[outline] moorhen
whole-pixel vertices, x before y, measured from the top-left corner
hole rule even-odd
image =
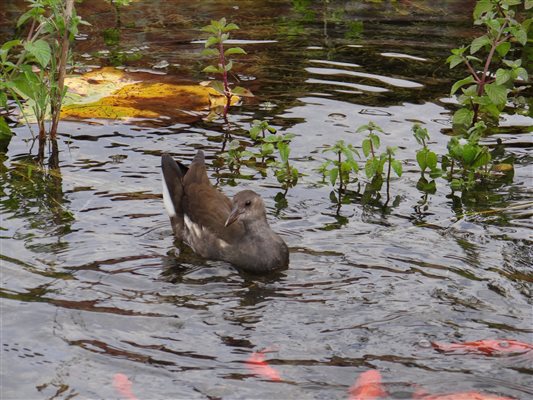
[[[204,258],[228,262],[243,270],[255,273],[264,273],[288,266],[289,259],[288,247],[278,234],[272,231],[267,221],[264,202],[258,194],[251,190],[244,190],[236,194],[231,200],[209,182],[203,150],[199,150],[188,168],[175,160],[169,154],[164,154],[161,161],[164,205],[169,215],[173,231],[176,238],[191,247],[193,251]]]

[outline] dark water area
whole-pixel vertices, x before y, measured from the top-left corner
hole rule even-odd
[[[195,84],[206,80],[201,26],[224,16],[242,28],[231,37],[249,53],[235,58],[234,78],[256,95],[230,110],[229,119],[240,139],[254,119],[266,119],[281,132],[295,133],[290,160],[304,175],[286,197],[286,208],[274,200],[281,189],[271,170],[265,175],[245,165],[240,172],[249,178],[234,177],[215,163],[223,145],[224,127],[220,121],[207,122],[203,110],[187,121],[169,117],[138,120],[69,120],[60,123],[58,168],[41,168],[34,163],[31,136],[26,127],[18,127],[6,154],[0,154],[1,399],[125,399],[112,384],[116,374],[126,374],[138,399],[349,399],[348,389],[360,374],[370,369],[380,370],[389,398],[405,400],[421,389],[434,394],[475,391],[518,399],[533,398],[532,353],[499,355],[443,353],[433,349],[430,342],[457,343],[488,339],[533,342],[532,309],[532,118],[504,113],[498,132],[482,140],[493,147],[500,138],[508,155],[514,158],[514,177],[467,194],[452,191],[442,178],[432,195],[416,189],[419,173],[414,154],[418,146],[410,131],[415,121],[429,129],[432,151],[445,154],[455,101],[448,95],[451,86],[464,72],[452,70],[444,63],[451,49],[467,42],[477,33],[471,27],[472,1],[361,2],[357,1],[136,1],[120,10],[120,39],[111,44],[103,35],[118,24],[115,12],[106,1],[84,1],[76,9],[93,26],[83,27],[74,48],[78,71],[123,64],[130,70],[158,73],[162,80]],[[161,197],[160,154],[167,152],[188,164],[198,149],[205,149],[210,177],[229,196],[244,188],[256,190],[265,200],[270,225],[288,242],[291,261],[288,269],[263,277],[244,274],[225,262],[206,261],[187,251],[177,252]],[[359,147],[363,138],[355,129],[371,120],[383,127],[382,146],[398,146],[397,157],[403,163],[404,175],[391,181],[392,201],[386,206],[384,198],[369,203],[358,193],[339,208],[330,196],[332,189],[316,170],[326,157],[322,148],[340,139]],[[24,2],[3,0],[0,9],[0,38],[14,34],[13,22],[25,7]],[[281,381],[273,382],[252,372],[246,363],[252,353],[263,350],[270,366],[280,372]]]

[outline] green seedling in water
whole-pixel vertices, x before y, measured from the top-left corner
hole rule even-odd
[[[230,36],[230,32],[240,28],[234,23],[228,23],[224,17],[217,21],[213,20],[209,25],[203,27],[202,30],[213,35],[207,38],[203,54],[209,56],[216,57],[217,61],[215,65],[209,65],[203,69],[204,72],[220,76],[220,80],[214,80],[210,82],[210,86],[227,99],[223,111],[223,117],[226,119],[232,96],[251,96],[251,93],[245,88],[238,86],[231,88],[229,83],[228,74],[233,68],[233,62],[228,56],[247,54],[241,47],[232,47],[225,49],[225,44],[228,40]]]
[[[468,45],[452,50],[452,55],[448,57],[447,62],[451,68],[463,64],[468,72],[468,76],[456,82],[451,89],[451,95],[459,92],[458,100],[461,106],[454,114],[453,119],[454,129],[463,134],[478,121],[483,121],[487,124],[492,123],[498,124],[498,119],[508,100],[509,95],[513,93],[518,94],[514,87],[515,81],[520,80],[527,82],[528,74],[520,59],[513,60],[506,58],[518,53],[510,50],[518,45],[526,46],[528,39],[528,32],[532,19],[527,17],[521,22],[515,18],[518,11],[523,7],[527,9],[532,7],[531,1],[509,0],[479,0],[476,5],[473,13],[474,25],[483,27],[485,31],[483,35],[476,38]]]
[[[442,167],[443,171],[449,171],[447,176],[451,183],[451,189],[458,190],[471,188],[475,182],[488,176],[491,168],[491,155],[487,146],[479,144],[481,134],[486,128],[484,122],[478,122],[473,127],[468,130],[468,139],[462,138],[452,137],[448,143],[448,154],[442,157]]]
[[[417,184],[417,188],[422,191],[434,193],[436,190],[436,184],[434,179],[440,177],[442,174],[442,170],[437,167],[438,163],[438,159],[437,154],[429,149],[427,145],[427,142],[430,138],[426,128],[422,128],[419,124],[415,124],[412,129],[413,135],[422,148],[416,152],[416,159],[421,171],[421,176]],[[425,174],[428,169],[429,171],[429,176],[433,178],[430,182],[426,179]]]
[[[367,159],[365,163],[365,174],[367,178],[371,180],[370,186],[373,191],[378,191],[382,188],[385,166],[388,163],[387,171],[385,176],[387,187],[387,200],[389,197],[389,190],[391,171],[394,171],[397,176],[401,178],[402,172],[402,166],[400,161],[395,159],[395,152],[396,148],[387,146],[386,151],[380,154],[376,153],[380,146],[380,138],[375,132],[384,132],[380,127],[372,122],[359,127],[356,133],[367,131],[369,132],[368,136],[363,140],[362,145],[363,153]]]
[[[355,159],[355,155],[358,155],[357,151],[351,144],[347,144],[342,140],[336,142],[333,146],[327,146],[322,152],[330,152],[336,155],[335,159],[329,159],[324,162],[319,169],[324,178],[328,178],[333,187],[338,180],[339,183],[339,196],[346,189],[347,185],[351,180],[350,176],[352,172],[356,174],[359,170],[359,165]]]
[[[0,108],[7,108],[8,96],[14,100],[22,111],[25,119],[29,126],[29,119],[33,116],[36,120],[39,130],[40,148],[39,155],[41,159],[44,155],[44,144],[48,134],[51,139],[56,139],[61,107],[66,90],[64,83],[69,55],[70,45],[78,31],[78,25],[83,24],[89,25],[81,17],[77,16],[74,6],[74,0],[31,0],[30,9],[19,17],[16,28],[27,26],[28,30],[25,38],[15,39],[4,43],[0,48]],[[5,136],[9,135],[9,128],[2,117],[0,117],[0,131]],[[52,119],[48,131],[45,125],[46,119]],[[26,101],[27,107],[22,107],[22,100]]]
[[[267,132],[273,135],[278,131],[267,123],[269,122],[265,120],[262,121],[258,120],[254,120],[251,128],[249,131],[250,138],[255,141],[255,145],[259,150],[259,154],[256,155],[263,160],[268,157],[272,157],[275,151],[275,142],[270,141],[266,141],[267,136],[266,134]]]
[[[240,168],[244,162],[244,159],[253,156],[253,153],[244,149],[239,140],[234,139],[230,142],[228,147],[228,151],[222,154],[222,157],[227,165],[231,172],[240,173]]]
[[[277,148],[279,160],[272,164],[273,166],[275,175],[286,195],[287,190],[297,185],[299,177],[299,172],[295,167],[290,164],[289,155],[290,157],[290,143],[295,136],[294,134],[288,133],[283,135],[268,135],[264,140],[265,144],[271,144]]]

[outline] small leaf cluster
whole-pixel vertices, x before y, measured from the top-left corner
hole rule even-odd
[[[423,147],[416,152],[416,159],[421,171],[423,177],[427,169],[429,172],[429,176],[432,178],[436,178],[442,176],[442,170],[438,168],[438,159],[437,154],[429,149],[426,142],[430,139],[427,129],[422,127],[418,124],[415,124],[412,129],[413,135],[418,143]]]
[[[532,19],[528,18],[521,22],[516,19],[516,8],[524,3],[520,0],[479,0],[476,5],[474,12],[474,24],[483,27],[485,31],[483,35],[476,38],[468,45],[453,50],[447,61],[452,69],[462,64],[468,69],[469,75],[455,83],[451,89],[451,95],[459,93],[458,100],[462,107],[456,111],[453,117],[454,127],[463,133],[481,118],[486,122],[497,121],[508,100],[509,95],[513,93],[514,82],[520,80],[527,82],[528,74],[520,59],[513,60],[507,58],[513,54],[512,48],[516,43],[524,47],[527,43],[527,35]],[[524,4],[526,9],[533,7],[533,3],[529,1]]]
[[[65,38],[70,42],[78,32],[78,26],[82,24],[89,25],[82,18],[76,15],[75,8],[71,17],[65,15],[64,2],[60,0],[31,0],[29,10],[20,16],[17,22],[17,28],[29,25],[29,31],[26,38],[20,38],[4,42],[0,48],[0,108],[7,108],[8,96],[17,102],[18,105],[27,118],[27,109],[23,108],[20,100],[26,100],[39,125],[39,137],[45,137],[45,120],[51,115],[53,119],[58,119],[62,100],[67,88],[61,89],[59,83],[60,70],[65,71],[67,65],[62,65],[61,60]],[[8,135],[8,127],[4,119],[0,116],[0,130],[4,135]]]
[[[350,176],[352,172],[356,174],[359,170],[359,166],[354,156],[359,155],[356,149],[350,144],[346,144],[343,140],[339,140],[333,145],[327,145],[323,152],[335,153],[336,157],[335,159],[328,159],[323,163],[319,169],[323,176],[328,178],[333,187],[339,179],[339,187],[341,191],[346,188],[346,185],[351,182]]]
[[[225,49],[225,44],[230,36],[230,32],[240,28],[234,23],[228,23],[224,17],[219,20],[212,20],[210,24],[202,28],[202,30],[213,35],[208,37],[205,43],[205,48],[201,54],[212,57],[216,57],[216,64],[209,65],[203,69],[204,72],[220,76],[220,80],[213,80],[208,84],[219,93],[227,98],[224,110],[224,116],[226,115],[233,95],[242,96],[250,96],[251,94],[248,90],[242,87],[238,86],[231,88],[228,78],[228,72],[232,70],[233,66],[233,61],[227,57],[229,56],[246,54],[245,50],[240,47],[232,47]]]
[[[363,140],[362,145],[363,154],[367,159],[365,163],[365,173],[367,178],[377,183],[378,188],[382,185],[378,183],[383,181],[384,168],[386,163],[388,163],[387,182],[390,182],[390,170],[392,169],[399,178],[402,174],[402,163],[394,158],[396,148],[387,146],[386,151],[380,154],[377,154],[377,150],[380,146],[380,138],[375,132],[383,132],[382,128],[372,122],[368,124],[362,125],[357,129],[357,133],[368,131],[369,133],[367,137]]]
[[[486,128],[483,122],[477,122],[468,132],[468,138],[462,138],[452,137],[447,146],[448,150],[448,154],[442,157],[442,170],[448,172],[448,177],[451,181],[451,188],[458,190],[472,187],[477,180],[488,176],[492,157],[487,146],[478,144],[482,133]]]

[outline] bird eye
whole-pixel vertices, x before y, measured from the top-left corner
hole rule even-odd
[[[246,206],[250,206],[251,204],[251,200],[246,200],[245,205]]]

